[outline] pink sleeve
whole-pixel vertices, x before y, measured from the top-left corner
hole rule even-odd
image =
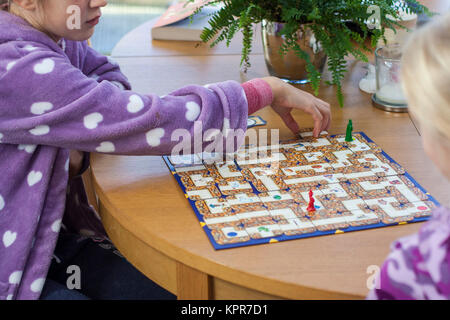
[[[247,98],[248,104],[248,115],[252,114],[264,107],[271,104],[273,100],[273,95],[272,90],[269,84],[265,80],[258,78],[246,82],[242,84],[244,90]]]

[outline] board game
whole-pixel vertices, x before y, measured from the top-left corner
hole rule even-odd
[[[284,141],[278,145],[264,146],[243,146],[231,160],[218,159],[212,162],[205,155],[165,156],[165,161],[176,179],[215,249],[221,249],[275,242],[390,226],[427,220],[433,209],[440,204],[425,190],[396,162],[362,132],[352,134],[353,141],[345,141],[345,135],[329,135],[325,131],[317,138],[312,137],[312,129],[303,129],[298,140]]]

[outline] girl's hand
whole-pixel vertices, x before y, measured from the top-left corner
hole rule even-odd
[[[321,132],[329,129],[331,122],[331,113],[329,104],[309,93],[294,87],[275,77],[266,77],[262,78],[271,86],[273,94],[273,101],[271,106],[274,110],[282,119],[288,128],[295,134],[299,132],[299,127],[297,123],[294,119],[291,114],[292,109],[299,109],[311,115],[314,121],[313,137],[318,137]]]

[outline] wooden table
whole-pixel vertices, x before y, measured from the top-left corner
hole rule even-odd
[[[92,158],[93,183],[98,196],[101,217],[109,236],[124,256],[147,276],[182,299],[264,299],[268,298],[313,299],[363,299],[367,293],[368,267],[374,265],[380,266],[388,253],[391,242],[398,238],[419,231],[419,223],[261,245],[215,251],[180,188],[161,158],[154,156],[114,156],[94,154]],[[450,186],[431,164],[422,147],[419,133],[408,115],[384,112],[373,107],[369,95],[358,90],[358,81],[364,74],[363,64],[349,61],[349,72],[344,82],[345,108],[338,108],[334,88],[322,85],[319,97],[331,103],[333,116],[330,133],[344,133],[348,119],[353,119],[354,131],[363,131],[397,161],[442,204],[450,204]],[[262,54],[251,55],[252,67],[246,76],[239,71],[239,54],[202,54],[196,55],[114,57],[138,93],[153,92],[161,95],[187,84],[203,84],[231,79],[242,82],[252,78],[266,76],[267,72]],[[269,107],[256,113],[268,121],[267,128],[280,128],[280,140],[293,137]],[[293,112],[302,127],[312,126],[311,119],[300,112]],[[172,41],[167,47],[178,45]]]
[[[228,48],[224,42],[222,42],[212,48],[208,45],[201,42],[189,41],[173,41],[151,40],[151,28],[159,18],[155,18],[139,26],[124,36],[116,45],[113,49],[111,55],[116,58],[121,57],[136,57],[161,56],[165,57],[170,56],[186,56],[217,55],[227,55],[240,54],[242,47],[242,35],[237,33],[231,42]],[[257,54],[262,54],[263,50],[261,44],[261,37],[255,37],[253,43],[253,48],[252,53]],[[259,36],[260,28],[256,27],[254,31]]]

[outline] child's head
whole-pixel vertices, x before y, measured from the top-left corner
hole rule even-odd
[[[101,15],[100,8],[107,4],[107,0],[9,0],[9,11],[23,18],[31,24],[35,28],[47,34],[56,41],[62,38],[79,41],[86,40],[90,38],[94,32],[94,28],[98,20],[95,19]]]
[[[449,180],[450,178],[450,13],[442,17],[438,17],[425,26],[413,33],[406,46],[402,61],[402,72],[403,86],[411,114],[419,124],[423,143],[427,154]]]

